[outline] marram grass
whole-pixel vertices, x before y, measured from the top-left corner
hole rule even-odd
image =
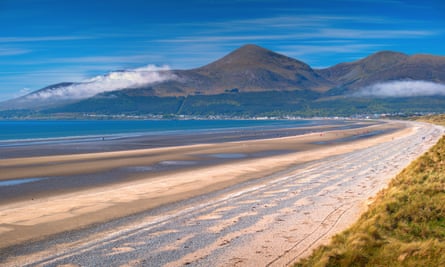
[[[445,266],[445,135],[427,152],[412,163],[392,180],[388,188],[379,193],[375,201],[353,226],[333,238],[330,244],[316,249],[311,256],[298,262],[294,266]],[[445,116],[434,123],[445,122]]]

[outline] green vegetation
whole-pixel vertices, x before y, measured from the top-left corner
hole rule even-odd
[[[445,135],[439,142],[426,153],[412,163],[397,176],[393,180],[387,189],[379,193],[376,200],[354,225],[347,230],[335,236],[329,245],[316,249],[310,257],[299,262],[294,266],[445,266]],[[421,118],[422,120],[438,123],[445,125],[445,115]]]
[[[255,45],[245,45],[218,60],[199,68],[186,70],[175,70],[171,73],[179,78],[162,82],[102,93],[93,97],[74,103],[70,100],[36,98],[31,101],[24,96],[0,104],[0,118],[70,117],[81,117],[85,114],[91,115],[120,116],[175,116],[179,115],[206,116],[212,115],[244,117],[260,116],[341,117],[368,116],[383,114],[392,116],[397,115],[403,117],[416,114],[445,113],[445,96],[405,97],[358,97],[361,89],[379,83],[403,81],[407,82],[420,81],[439,83],[445,83],[445,57],[426,55],[416,55],[410,56],[396,52],[385,51],[376,53],[357,61],[340,64],[327,68],[315,70],[305,63]],[[55,91],[72,85],[72,83],[61,83],[42,88],[38,93],[46,92],[52,95]]]
[[[186,105],[182,109],[182,114],[193,115],[218,115],[241,116],[245,115],[252,116],[262,116],[266,115],[271,116],[291,114],[299,113],[300,110],[305,107],[310,100],[316,98],[319,94],[309,91],[291,91],[273,92],[231,93],[216,95],[200,95],[188,97]]]
[[[216,95],[191,95],[186,98],[182,97],[130,96],[124,94],[116,95],[118,93],[91,98],[61,107],[40,111],[46,115],[62,113],[81,114],[85,113],[96,114],[106,114],[144,115],[151,114],[166,115],[166,114],[203,116],[212,115],[237,116],[284,116],[288,115],[305,117],[326,116],[347,116],[381,114],[395,114],[401,112],[407,114],[412,114],[420,112],[434,112],[438,113],[445,112],[445,97],[386,98],[327,97],[317,92],[306,90],[289,91],[248,92],[244,93],[233,92]]]
[[[109,115],[114,114],[139,115],[140,114],[175,114],[184,100],[184,97],[166,97],[162,98],[151,96],[133,96],[121,95],[118,97],[97,97],[91,98],[59,108],[55,108],[43,111],[41,112],[45,114],[70,113],[92,113]]]
[[[350,97],[339,95],[345,89],[337,88],[323,93],[307,90],[248,92],[240,92],[234,88],[225,93],[214,95],[195,95],[172,97],[160,97],[150,95],[150,91],[139,91],[140,94],[133,95],[131,90],[106,93],[74,103],[44,110],[12,110],[0,111],[0,118],[56,117],[60,116],[81,117],[85,114],[112,115],[157,115],[170,116],[181,115],[204,116],[214,115],[250,117],[257,116],[269,116],[273,117],[288,116],[313,117],[329,117],[336,116],[347,117],[359,115],[390,114],[405,115],[423,113],[445,113],[445,96],[399,98],[372,98]]]
[[[428,122],[430,123],[437,124],[445,126],[445,114],[439,114],[441,115],[436,115],[424,116],[417,119],[420,121]]]

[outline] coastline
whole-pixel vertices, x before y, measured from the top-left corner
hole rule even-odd
[[[279,155],[283,155],[320,147],[316,142],[322,140],[328,141],[360,136],[357,133],[367,131],[359,128],[373,125],[377,127],[381,123],[371,122],[356,122],[348,125],[321,125],[292,128],[272,129],[259,131],[243,129],[239,130],[187,135],[152,135],[104,142],[100,141],[93,144],[89,142],[63,145],[37,145],[0,148],[0,154],[4,155],[0,162],[0,168],[4,168],[0,175],[0,183],[22,183],[20,192],[5,189],[12,189],[0,186],[0,204],[30,198],[35,198],[70,192],[113,184],[155,177],[162,173],[172,173],[209,166]],[[276,138],[283,137],[301,137],[313,133],[322,133],[328,131],[340,131],[346,128],[341,134],[319,136],[323,139],[313,141],[296,139],[289,145]],[[250,144],[240,148],[237,143],[245,141]],[[38,183],[26,184],[26,179],[38,180]],[[259,147],[253,144],[255,140],[259,141]],[[269,140],[276,140],[269,144]]]
[[[92,168],[98,170],[107,166],[118,166],[129,163],[139,165],[138,159],[144,158],[144,164],[148,164],[147,157],[155,161],[166,160],[187,162],[197,156],[222,154],[226,155],[235,154],[251,155],[258,152],[283,150],[287,152],[255,157],[248,156],[241,158],[226,159],[206,165],[182,166],[179,170],[138,174],[133,180],[69,192],[58,195],[48,194],[33,200],[23,200],[0,205],[1,222],[0,237],[6,241],[1,243],[1,248],[47,237],[63,232],[86,227],[95,224],[132,215],[167,204],[214,192],[234,185],[264,177],[302,164],[351,152],[412,134],[416,130],[399,121],[365,127],[366,131],[378,131],[390,128],[399,130],[360,139],[328,145],[313,144],[317,142],[326,141],[357,135],[357,129],[318,132],[303,135],[254,140],[247,140],[173,147],[57,156],[53,156],[0,160],[0,166],[8,166],[9,170],[8,175],[24,175],[24,165],[34,171],[50,172],[54,171],[81,172]],[[53,165],[62,164],[58,167],[39,166],[45,162]]]
[[[74,136],[51,138],[18,139],[14,140],[0,140],[0,159],[11,158],[75,154],[102,152],[110,152],[128,150],[156,148],[170,146],[180,146],[204,143],[216,143],[245,140],[266,139],[279,137],[300,135],[322,130],[334,130],[360,128],[362,124],[378,124],[378,121],[362,121],[320,120],[312,124],[313,121],[299,125],[286,124],[282,125],[278,124],[277,127],[267,126],[251,126],[236,128],[211,128],[205,129],[157,131],[149,132],[121,133],[110,135],[98,135]]]

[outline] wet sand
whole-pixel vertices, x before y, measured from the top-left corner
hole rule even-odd
[[[24,200],[34,199],[114,184],[149,179],[158,176],[187,170],[279,155],[284,155],[328,145],[330,141],[364,138],[360,135],[382,131],[371,128],[365,130],[360,128],[366,126],[379,126],[379,122],[334,122],[334,124],[290,129],[246,130],[218,131],[214,133],[159,135],[152,135],[106,141],[89,142],[79,141],[66,144],[41,142],[37,145],[6,147],[0,147],[0,153],[4,159],[0,161],[0,204],[4,204]],[[312,142],[293,138],[289,143],[276,138],[299,136],[313,132],[322,133],[328,131],[337,131],[335,135],[324,135],[322,139]],[[383,126],[383,131],[392,131],[394,127]],[[3,183],[17,183],[17,186],[1,186]],[[340,134],[341,129],[346,129]],[[136,147],[139,149],[127,149]]]
[[[212,199],[210,193],[233,188],[241,184],[262,179],[305,164],[349,153],[411,135],[416,131],[414,125],[396,122],[372,125],[358,129],[323,131],[302,135],[263,139],[161,147],[148,149],[129,150],[95,153],[12,158],[0,160],[1,173],[0,180],[7,180],[34,177],[66,177],[64,179],[95,173],[120,173],[125,179],[104,183],[92,184],[82,187],[59,188],[50,192],[43,190],[33,196],[31,193],[11,202],[5,201],[0,206],[0,231],[2,260],[7,264],[20,261],[22,243],[44,239],[63,232],[70,231],[128,216],[205,195]],[[153,170],[152,167],[160,164],[175,165],[173,169],[169,168]],[[362,138],[348,138],[361,135],[365,136]],[[338,139],[347,140],[340,142],[331,142]],[[213,214],[203,218],[210,218],[218,215]],[[222,231],[217,226],[213,232]],[[373,132],[380,133],[376,135],[368,135]],[[46,254],[40,250],[39,255]],[[28,260],[34,258],[27,255]],[[220,226],[226,225],[221,221]]]
[[[151,134],[128,134],[105,136],[95,136],[64,138],[59,138],[38,140],[20,141],[17,145],[15,141],[0,141],[0,159],[26,157],[91,153],[109,152],[139,149],[143,149],[201,144],[205,143],[209,144],[236,141],[255,140],[299,135],[328,130],[343,130],[360,128],[364,125],[377,124],[381,122],[375,121],[361,121],[324,120],[320,121],[315,121],[315,125],[308,124],[303,126],[284,128],[261,127],[218,129],[203,131],[175,131],[163,133],[159,133],[155,132]]]

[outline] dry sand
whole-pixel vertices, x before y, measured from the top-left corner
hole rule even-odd
[[[212,155],[222,153],[251,153],[265,151],[281,150],[292,151],[288,153],[257,158],[245,158],[213,165],[188,167],[176,172],[163,172],[138,175],[137,179],[105,186],[60,194],[43,196],[37,199],[31,199],[0,205],[0,248],[41,239],[62,232],[86,227],[93,224],[123,217],[174,202],[211,192],[250,180],[273,174],[299,164],[310,162],[337,155],[341,155],[414,134],[418,131],[413,125],[399,122],[392,122],[381,125],[375,125],[359,129],[308,134],[303,136],[210,144],[99,153],[8,159],[0,160],[0,180],[25,177],[30,175],[39,176],[86,173],[90,171],[103,171],[125,166],[144,166],[165,160],[176,161],[194,160],[201,155]],[[374,131],[382,129],[399,129],[395,132],[350,142],[314,146],[313,142],[326,141],[351,136],[364,131]],[[334,218],[330,221],[329,233],[343,228],[358,216],[364,206],[362,202],[349,211],[341,213],[341,221]],[[264,236],[268,233],[256,235],[255,243],[259,244],[266,239],[272,242],[274,236]],[[268,248],[275,247],[274,255],[283,255],[283,247],[278,244],[267,244]],[[201,220],[217,219],[220,211],[216,210],[211,213],[203,216]],[[275,220],[274,216],[263,220],[259,225]],[[241,265],[255,266],[255,262],[248,263],[241,261]],[[315,241],[324,241],[328,235],[324,235]],[[381,179],[379,188],[389,180]],[[261,254],[261,246],[254,249],[256,253]],[[281,190],[276,190],[268,194],[278,194]],[[221,230],[214,228],[210,231],[217,232]],[[309,247],[319,244],[314,241]],[[225,223],[221,221],[220,227],[224,227]],[[289,257],[294,260],[294,253]],[[123,252],[116,250],[112,253]],[[288,239],[292,241],[291,235]],[[249,229],[255,231],[259,229]]]

